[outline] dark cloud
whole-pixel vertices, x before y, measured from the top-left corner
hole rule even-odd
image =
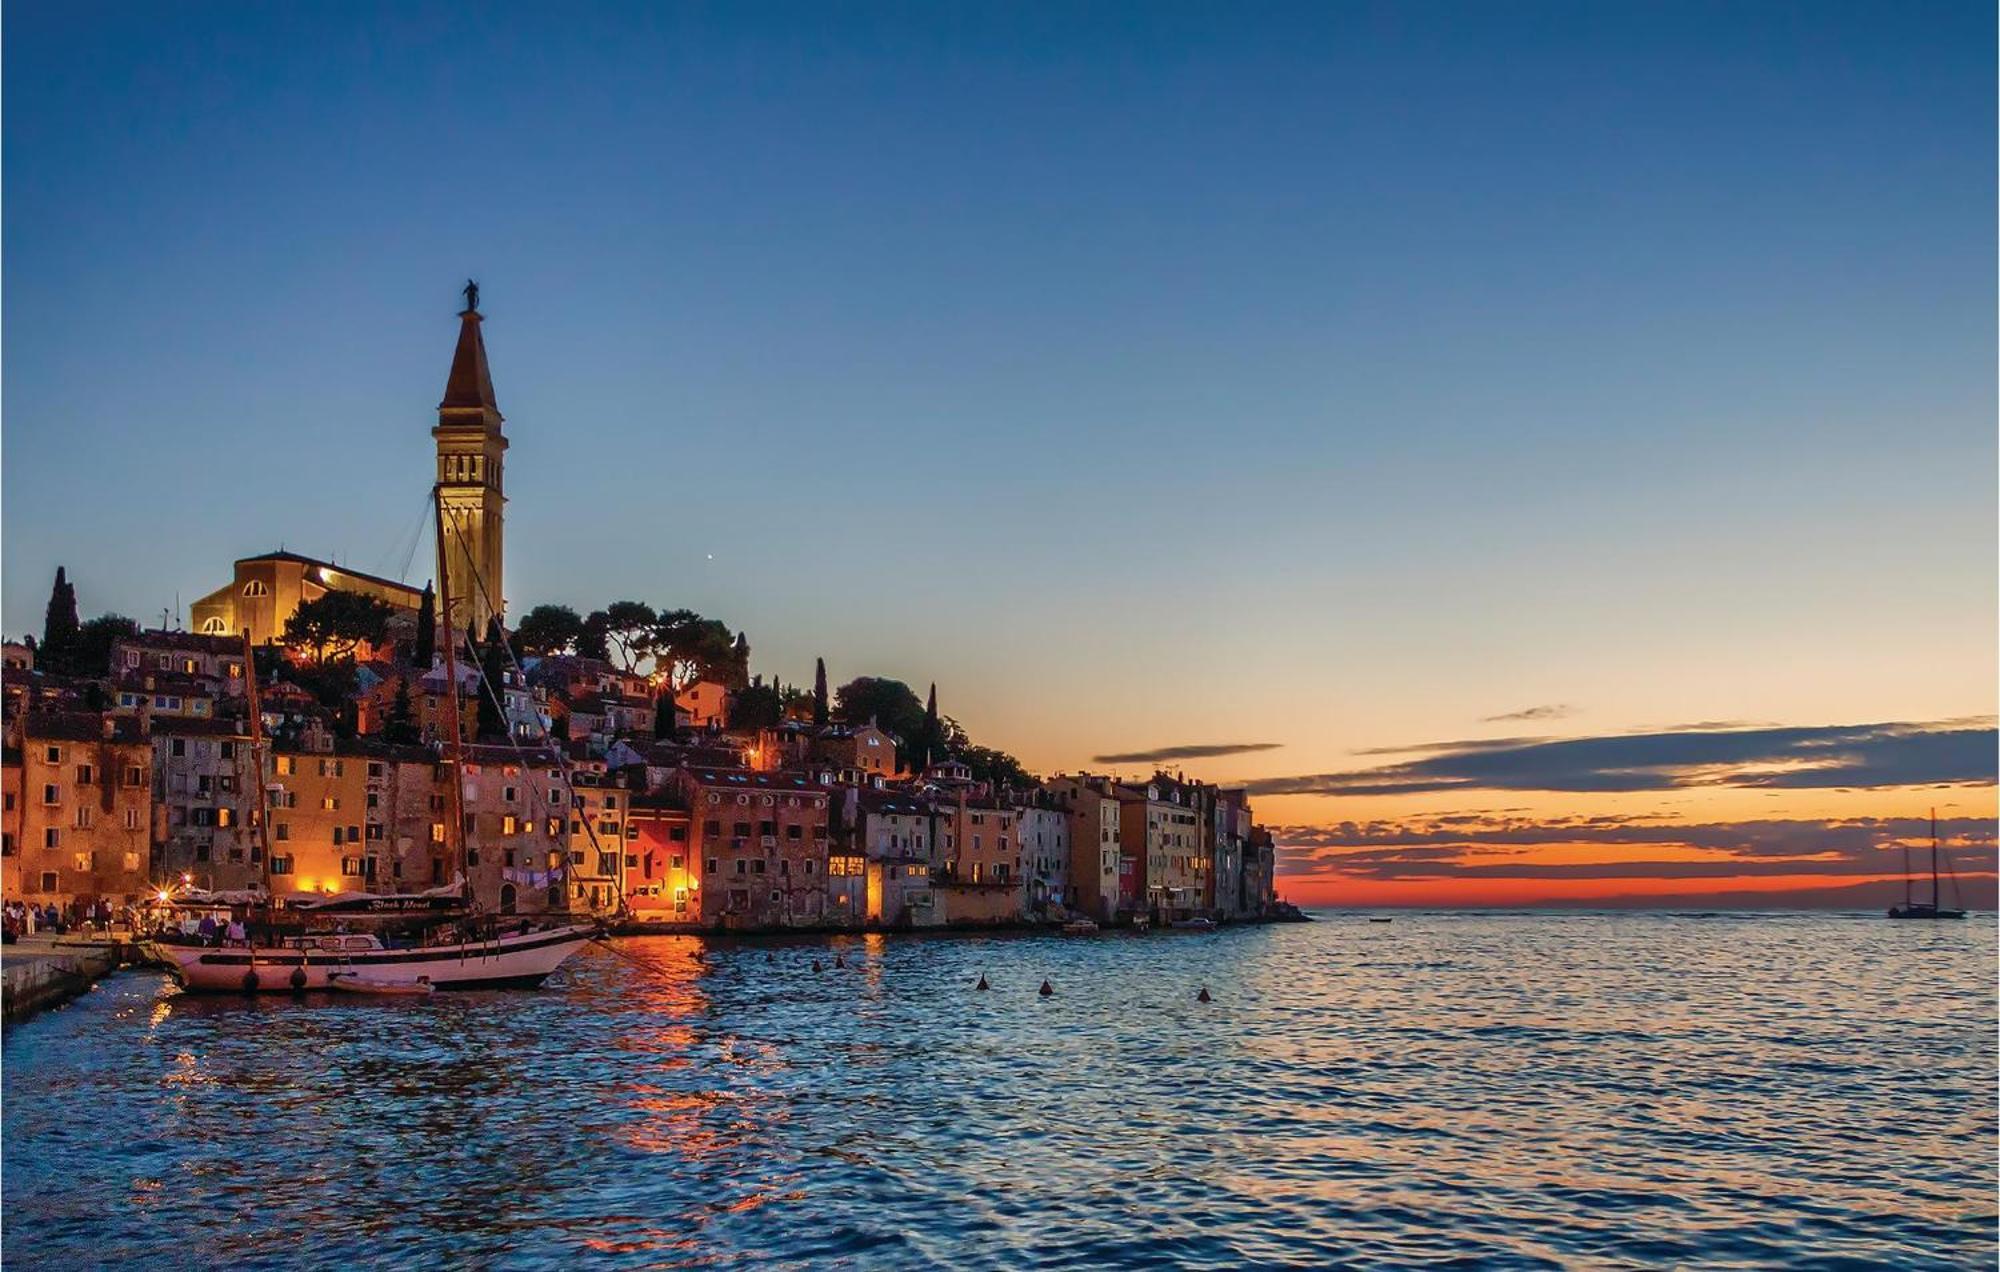
[[[1539,820],[1496,816],[1470,826],[1463,814],[1449,817],[1276,827],[1281,873],[1294,878],[1397,880],[1448,878],[1677,878],[1682,879],[1800,875],[1864,875],[1902,872],[1906,847],[1915,850],[1921,868],[1930,830],[1924,818],[1790,819],[1676,825],[1618,817]],[[1996,825],[1989,818],[1945,818],[1938,823],[1939,834],[1959,874],[1989,874],[1995,870]],[[1598,863],[1492,860],[1539,846],[1581,843],[1630,848],[1630,858]],[[1695,848],[1715,855],[1696,861],[1658,859],[1658,850],[1668,847]]]
[[[1216,758],[1278,749],[1282,744],[1262,742],[1238,744],[1200,744],[1164,747],[1152,750],[1094,756],[1093,764],[1150,764],[1174,761]]]
[[[1410,754],[1421,758],[1368,769],[1256,780],[1248,784],[1252,793],[1375,796],[1466,790],[1532,790],[1570,792],[1660,791],[1694,787],[1871,788],[1927,785],[1993,785],[1996,780],[1996,747],[2000,741],[1990,717],[1944,721],[1725,729],[1694,728],[1574,738],[1517,738],[1428,743],[1359,754]]]
[[[1515,711],[1480,718],[1482,723],[1489,723],[1548,720],[1565,718],[1574,714],[1576,709],[1566,704],[1548,704],[1533,706]]]

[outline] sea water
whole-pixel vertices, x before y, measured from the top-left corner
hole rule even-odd
[[[1991,915],[1956,923],[1895,923],[1865,915],[1401,913],[1387,925],[1336,912],[1305,925],[1091,937],[937,935],[743,942],[649,937],[590,947],[543,990],[402,998],[185,996],[158,972],[126,972],[6,1035],[0,1229],[8,1266],[382,1266],[1383,1267],[1991,1267],[1995,1248],[1995,926]]]

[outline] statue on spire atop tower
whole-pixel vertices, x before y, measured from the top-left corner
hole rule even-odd
[[[478,307],[479,291],[478,285],[474,280],[468,279],[463,290],[466,302],[466,312],[476,311]]]

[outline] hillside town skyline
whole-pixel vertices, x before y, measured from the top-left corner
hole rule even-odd
[[[1725,720],[1595,739],[1539,731],[1578,713],[1564,703],[1486,716],[1484,723],[1517,731],[1499,739],[1357,750],[1364,763],[1347,771],[1293,778],[1262,775],[1277,743],[1194,743],[1096,749],[1084,762],[1040,768],[1059,777],[1075,772],[1127,787],[1155,780],[1240,792],[1293,815],[1271,832],[1274,874],[1308,902],[1360,904],[1562,902],[1562,871],[1541,870],[1510,884],[1505,863],[1485,879],[1467,861],[1524,841],[1518,811],[1324,822],[1326,807],[1406,806],[1411,794],[1483,787],[1480,771],[1510,748],[1522,756],[1623,750],[1658,776],[1636,782],[1557,773],[1538,800],[1540,842],[1568,840],[1577,880],[1607,875],[1618,883],[1573,894],[1586,903],[1647,905],[1691,894],[1685,881],[1733,871],[1730,862],[1762,857],[1762,867],[1737,876],[1734,904],[1861,904],[1897,889],[1896,856],[1927,832],[1924,816],[1880,816],[1876,791],[1926,782],[1976,794],[1972,809],[1948,795],[1942,825],[1974,901],[1991,902],[1995,888],[1991,819],[1975,811],[1992,790],[1982,749],[1994,736],[1991,716],[1794,729]],[[504,615],[509,645],[539,655],[581,655],[624,680],[633,698],[657,695],[667,678],[693,694],[691,724],[703,728],[731,722],[740,697],[756,723],[835,723],[794,680],[750,664],[749,631],[691,611],[624,598],[583,609],[549,601],[512,608],[490,580],[506,580],[506,435],[484,339],[477,285],[470,279],[435,428],[432,482],[462,587],[454,618],[473,629]],[[109,632],[219,636],[246,630],[256,645],[284,640],[286,623],[303,602],[327,596],[364,598],[406,629],[412,614],[433,603],[434,536],[419,529],[405,538],[400,579],[296,551],[282,532],[276,549],[234,560],[230,581],[186,603],[187,624],[177,625],[180,596],[151,628],[107,608],[92,623],[99,646]],[[1586,807],[1604,790],[1671,788],[1720,762],[1738,767],[1743,777],[1704,784],[1770,794],[1761,773],[1795,755],[1821,763],[1832,745],[1850,766],[1798,784],[1844,806],[1832,816],[1690,827],[1684,832],[1593,818]],[[974,743],[958,719],[946,716],[954,741],[988,789],[1040,787],[1039,778],[1004,748]],[[1663,880],[1635,881],[1619,859],[1664,845]],[[1811,867],[1825,842],[1847,843],[1854,858],[1831,873]],[[934,732],[899,776],[919,780],[944,739]],[[855,679],[901,689],[905,716],[914,711],[915,689],[873,670]],[[1689,856],[1681,841],[1713,844],[1711,864]],[[59,564],[56,588],[76,604],[76,583]],[[1921,756],[1921,769],[1907,770],[1894,752]],[[338,695],[323,690],[322,707],[339,716]],[[1249,736],[1218,723],[1209,735]],[[1466,777],[1451,773],[1455,754],[1469,767]],[[808,747],[794,747],[790,762],[810,759]]]
[[[156,896],[406,894],[463,888],[488,914],[562,913],[683,931],[884,930],[1026,924],[1224,922],[1279,918],[1271,833],[1253,823],[1249,795],[1161,770],[1131,781],[1104,772],[1035,776],[940,712],[935,683],[922,704],[903,682],[863,676],[832,688],[823,659],[807,692],[754,672],[747,633],[695,614],[621,600],[584,616],[559,606],[535,606],[510,629],[504,597],[507,439],[484,343],[477,283],[470,281],[432,440],[436,580],[420,588],[284,550],[236,559],[230,580],[192,603],[195,631],[149,630],[115,614],[82,620],[66,567],[57,568],[41,636],[6,644],[5,893],[39,907],[128,911]]]

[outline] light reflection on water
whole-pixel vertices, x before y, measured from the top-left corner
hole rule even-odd
[[[656,937],[591,948],[547,991],[394,999],[185,997],[155,973],[128,973],[8,1036],[4,1052],[4,1253],[14,1265],[297,1263],[731,1265],[751,1261],[986,1266],[1330,1264],[1389,1267],[1456,1258],[1493,1266],[1759,1264],[1825,1257],[1913,1267],[1991,1263],[1994,1231],[1995,1039],[1993,924],[1893,925],[1869,916],[1404,915],[1388,926],[1339,915],[1306,927],[1127,937],[863,938],[741,945]]]

